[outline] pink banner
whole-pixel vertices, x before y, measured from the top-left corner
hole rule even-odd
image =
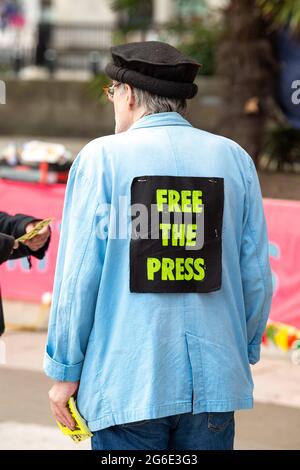
[[[265,199],[264,204],[268,228],[269,239],[270,259],[273,277],[274,293],[270,318],[273,321],[287,324],[300,328],[300,226],[300,201],[277,200]]]
[[[41,261],[33,259],[33,267],[29,271],[27,259],[6,262],[0,269],[2,292],[5,298],[40,302],[43,293],[52,291],[61,219],[65,189],[65,185],[43,185],[6,181],[0,181],[0,190],[1,210],[12,214],[21,213],[29,214],[39,218],[55,217],[52,227],[52,242],[45,259]],[[300,201],[289,201],[265,199],[264,204],[267,221],[270,244],[270,257],[273,275],[274,295],[270,319],[275,322],[285,323],[300,328]]]
[[[4,298],[40,302],[43,293],[52,291],[58,245],[63,204],[65,189],[65,185],[47,185],[0,180],[0,197],[1,205],[0,209],[11,214],[22,213],[30,215],[42,219],[50,217],[55,217],[51,225],[52,233],[52,240],[48,251],[44,259],[40,261],[32,257],[32,269],[29,268],[27,259],[10,260],[0,267],[2,294]]]

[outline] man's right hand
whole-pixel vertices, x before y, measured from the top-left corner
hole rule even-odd
[[[70,397],[75,395],[79,387],[79,382],[61,382],[57,381],[52,387],[49,392],[49,397],[51,410],[53,415],[57,421],[66,426],[71,430],[75,430],[75,422],[67,406],[67,403]]]

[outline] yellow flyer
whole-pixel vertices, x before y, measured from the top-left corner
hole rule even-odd
[[[48,218],[38,223],[34,228],[34,229],[15,240],[20,243],[23,243],[32,239],[45,227],[49,225],[53,220],[53,218]]]
[[[76,424],[75,430],[71,430],[67,427],[57,421],[58,426],[64,434],[68,436],[77,443],[87,439],[93,436],[86,424],[86,423],[78,411],[76,405],[75,398],[71,397],[68,402],[68,406],[71,414]]]

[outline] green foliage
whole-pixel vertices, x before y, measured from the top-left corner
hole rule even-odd
[[[113,0],[111,3],[112,9],[115,11],[124,11],[129,12],[140,6],[141,2],[142,4],[144,0]]]
[[[111,4],[113,10],[118,12],[120,17],[119,20],[119,27],[125,32],[141,29],[148,29],[152,22],[153,5],[152,0],[113,0]]]
[[[272,128],[267,131],[263,148],[263,152],[266,160],[265,166],[268,167],[275,164],[278,170],[283,170],[288,163],[293,168],[294,163],[300,163],[300,131],[288,125],[279,125]]]
[[[300,32],[300,0],[257,0],[257,3],[261,10],[263,14],[274,26],[279,28],[287,26],[294,32]]]
[[[118,45],[123,44],[127,42],[126,31],[123,30],[125,29],[116,29],[112,34],[112,41],[113,45]]]
[[[96,98],[98,100],[100,104],[104,104],[107,100],[105,95],[103,91],[103,86],[107,85],[110,81],[110,80],[105,73],[101,73],[88,82],[87,87],[87,93],[90,97],[94,99]]]
[[[178,42],[177,46],[181,51],[201,64],[202,64],[202,68],[199,71],[199,75],[211,76],[215,74],[216,70],[216,61],[217,51],[222,33],[222,27],[220,23],[211,23],[205,24],[203,20],[199,19],[188,24],[178,23],[170,26],[169,30],[178,35]]]

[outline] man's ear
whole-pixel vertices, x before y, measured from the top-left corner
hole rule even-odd
[[[133,91],[133,89],[127,84],[125,84],[126,94],[126,100],[129,107],[132,108],[134,107],[136,102],[135,97]]]

